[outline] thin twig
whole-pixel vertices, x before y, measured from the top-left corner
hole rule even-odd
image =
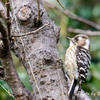
[[[56,0],[62,7],[65,11],[67,9],[61,4],[59,0]]]
[[[81,22],[86,24],[99,30],[100,30],[100,25],[93,22],[89,20],[76,15],[68,10],[66,8],[66,11],[64,7],[64,10],[63,10],[59,8],[55,5],[45,1],[46,0],[44,0],[44,4],[46,4],[48,8],[53,9],[55,9],[62,13],[70,18]],[[58,1],[59,0],[57,0],[57,1]],[[61,6],[61,3],[60,4]]]
[[[0,85],[9,95],[15,99],[13,95],[6,89],[5,88],[1,83]]]
[[[33,31],[26,33],[22,33],[22,35],[14,35],[11,37],[20,37],[28,35],[33,34],[39,31],[49,25],[50,24],[46,24],[36,30],[34,31]]]
[[[92,36],[99,36],[100,35],[100,31],[95,31],[87,30],[75,29],[70,27],[70,28],[67,29],[67,32],[79,33],[86,34]]]
[[[9,39],[10,37],[10,23],[11,25],[10,18],[10,11],[9,13],[10,8],[10,4],[9,0],[7,0],[6,7],[7,5],[7,23],[8,35]]]
[[[40,22],[40,4],[39,0],[37,0],[37,4],[38,12],[38,16],[37,21]]]

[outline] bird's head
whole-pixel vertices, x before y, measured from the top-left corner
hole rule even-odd
[[[74,36],[76,37],[71,38],[67,37],[70,41],[70,46],[76,45],[79,46],[86,48],[84,49],[89,49],[90,45],[90,43],[89,39],[87,35],[83,35],[81,34],[79,35]]]

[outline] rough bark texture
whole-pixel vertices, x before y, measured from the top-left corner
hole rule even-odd
[[[2,79],[6,81],[7,83],[11,88],[13,92],[14,96],[16,99],[16,100],[35,100],[34,98],[36,97],[34,96],[33,96],[31,92],[27,90],[21,82],[19,78],[13,63],[12,57],[10,51],[10,47],[9,49],[10,44],[7,31],[6,28],[3,23],[1,19],[0,21],[0,33],[1,31],[0,38],[0,59],[2,63],[3,67],[0,67],[0,79]]]
[[[12,49],[17,56],[19,57],[26,69],[30,78],[30,83],[31,83],[34,90],[35,96],[36,96],[36,100],[67,100],[67,94],[66,81],[63,74],[61,61],[59,58],[58,52],[57,49],[57,43],[59,39],[60,29],[59,27],[55,26],[53,22],[49,19],[48,15],[45,10],[43,6],[42,1],[40,2],[41,16],[41,21],[39,24],[37,21],[37,15],[38,13],[37,4],[36,0],[10,0],[11,5],[12,9],[12,35],[20,35],[24,33],[24,34],[37,29],[38,28],[43,25],[48,23],[51,24],[38,32],[37,33],[21,37],[15,37],[14,41],[13,39],[12,42]]]
[[[5,80],[11,88],[13,92],[13,94],[16,99],[17,100],[35,100],[31,93],[31,92],[28,91],[21,82],[18,76],[18,74],[17,74],[13,64],[11,54],[9,54],[11,53],[7,54],[7,56],[6,56],[1,59],[4,69],[5,76]],[[12,66],[14,67],[11,67]]]

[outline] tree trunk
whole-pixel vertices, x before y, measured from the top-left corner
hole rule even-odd
[[[59,39],[60,32],[60,28],[56,26],[55,25],[50,19],[45,9],[41,0],[40,1],[40,21],[37,20],[38,15],[37,2],[36,0],[10,0],[11,7],[12,11],[12,24],[11,31],[14,38],[11,43],[12,50],[14,51],[14,52],[19,58],[21,60],[27,71],[30,79],[30,82],[34,91],[36,98],[36,100],[68,100],[67,97],[67,85],[62,68],[62,66],[63,66],[58,54],[57,48],[57,44]],[[30,32],[31,34],[31,32],[48,23],[49,23],[49,26],[44,27],[46,28],[41,29],[37,32],[29,35],[18,37],[14,37],[14,35],[19,35],[26,34]]]

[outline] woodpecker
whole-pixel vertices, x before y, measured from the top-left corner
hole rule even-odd
[[[89,51],[90,47],[90,43],[89,39],[87,35],[85,35],[79,34],[81,35],[76,35],[76,36],[72,38],[66,37],[70,40],[70,44],[69,47],[66,52],[65,59],[65,71],[69,77],[71,84],[71,86],[68,93],[69,99],[70,100],[72,100],[72,98],[76,85],[80,85],[79,86],[78,92],[82,90],[81,89],[82,83],[84,83],[86,79],[88,71],[88,70],[90,66],[91,57]]]

